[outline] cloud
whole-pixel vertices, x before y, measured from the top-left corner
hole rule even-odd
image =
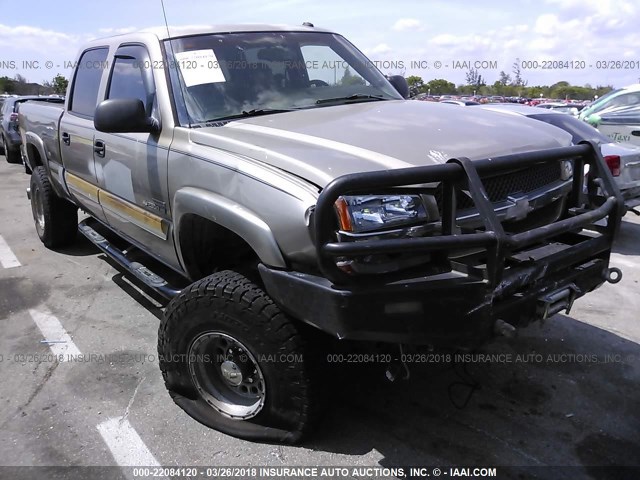
[[[452,46],[456,46],[460,45],[466,41],[467,36],[458,36],[451,34],[441,34],[434,37],[429,41],[432,45],[444,47]]]
[[[386,54],[391,52],[392,50],[390,46],[385,43],[382,43],[377,45],[371,49],[367,50],[367,55],[380,54]]]
[[[133,32],[139,30],[138,28],[134,27],[123,27],[119,28],[99,28],[98,33],[105,35],[116,35],[128,33]]]
[[[605,0],[545,0],[538,10],[538,14],[516,24],[487,28],[480,22],[467,29],[442,29],[439,34],[426,38],[422,44],[425,50],[424,58],[432,62],[441,61],[443,66],[436,72],[432,65],[429,70],[408,72],[424,76],[425,80],[441,77],[460,83],[464,82],[464,71],[453,69],[451,65],[456,61],[481,61],[496,62],[497,68],[487,69],[480,72],[489,84],[496,80],[501,70],[511,74],[516,58],[522,61],[537,61],[538,68],[523,68],[522,75],[531,85],[552,83],[563,79],[579,85],[588,82],[592,84],[622,86],[639,80],[637,70],[614,70],[598,69],[597,65],[604,60],[640,59],[640,51],[640,4],[623,0],[616,2]]]
[[[404,18],[389,17],[389,7],[375,5],[366,10],[364,0],[355,0],[359,8],[352,11],[362,12],[362,20],[354,22],[349,11],[347,15],[306,0],[275,0],[271,16],[257,15],[257,0],[240,0],[243,7],[240,11],[253,12],[253,16],[246,19],[238,13],[226,15],[219,21],[229,23],[247,21],[283,21],[299,24],[304,18],[344,34],[357,45],[367,46],[365,53],[375,59],[403,61],[408,73],[421,75],[425,79],[446,78],[457,83],[465,82],[465,71],[452,69],[453,61],[497,61],[497,68],[482,71],[483,77],[491,84],[498,76],[501,69],[510,74],[516,57],[523,61],[560,60],[567,61],[584,60],[587,65],[587,69],[528,69],[521,72],[531,85],[567,80],[573,83],[610,84],[620,86],[638,81],[638,69],[620,70],[596,70],[596,63],[605,60],[640,60],[640,2],[636,0],[547,0],[524,2],[522,7],[503,8],[494,1],[480,7],[469,4],[463,11],[443,2],[414,4]],[[93,30],[85,31],[86,23],[78,22],[75,28],[41,28],[25,25],[11,27],[0,22],[0,60],[39,60],[42,66],[45,60],[52,60],[57,65],[74,60],[79,49],[88,39],[123,33],[135,30],[126,20],[114,17],[104,21]],[[19,73],[34,81],[50,78],[56,71],[24,71],[19,68],[0,70],[0,76]],[[177,13],[171,17],[175,23],[196,23],[203,15],[180,17]],[[159,17],[149,22],[157,24],[161,34],[166,33]],[[182,33],[186,27],[170,27],[172,34]],[[433,66],[436,60],[443,63],[437,72]],[[60,72],[68,76],[71,72],[67,70]],[[402,40],[402,50],[396,45]],[[56,25],[53,16],[50,25]],[[196,4],[201,0],[188,0]]]
[[[396,21],[392,27],[393,30],[398,31],[408,31],[423,30],[423,26],[421,21],[417,19],[413,18],[403,18]]]
[[[47,50],[54,49],[61,49],[65,51],[75,51],[79,43],[85,40],[85,37],[81,35],[73,35],[42,28],[23,25],[19,26],[11,26],[0,24],[0,47],[9,47],[9,50],[16,50],[16,46],[21,50],[41,52],[46,44]]]
[[[25,77],[32,82],[41,82],[45,80],[50,80],[58,73],[69,76],[70,72],[66,65],[74,60],[82,44],[89,40],[90,36],[86,34],[70,34],[53,30],[23,25],[11,26],[0,24],[0,49],[3,53],[4,64],[0,65],[0,76],[7,76],[12,78],[19,74]],[[51,66],[46,66],[47,62],[51,62]]]

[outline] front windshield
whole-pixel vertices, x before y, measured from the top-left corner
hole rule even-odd
[[[617,89],[609,92],[601,97],[590,105],[584,108],[580,115],[580,118],[585,118],[588,116],[601,110],[609,100],[612,97],[623,91],[623,89]]]
[[[266,113],[335,105],[349,102],[403,99],[374,65],[361,53],[341,36],[328,33],[306,32],[242,32],[193,36],[174,39],[165,50],[175,58],[170,63],[178,68],[171,69],[175,102],[183,106],[189,124],[213,122],[255,113]],[[182,92],[175,88],[175,82],[180,84]]]

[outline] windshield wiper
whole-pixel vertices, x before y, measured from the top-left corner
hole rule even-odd
[[[238,119],[249,117],[288,112],[294,111],[297,109],[253,109],[248,111],[243,111],[240,113],[211,119],[200,123],[213,123],[217,122],[233,120]]]
[[[332,98],[322,99],[317,100],[315,103],[319,105],[327,103],[334,103],[350,101],[359,100],[385,100],[382,95],[355,94],[349,96]]]

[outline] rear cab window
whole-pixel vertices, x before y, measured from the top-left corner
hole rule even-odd
[[[81,117],[90,119],[93,118],[97,104],[101,80],[104,69],[108,63],[107,59],[109,51],[107,47],[102,47],[85,51],[82,55],[77,65],[71,93],[71,97],[69,107],[69,112]]]

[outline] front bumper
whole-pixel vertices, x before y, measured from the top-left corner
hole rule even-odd
[[[473,346],[491,338],[497,319],[519,326],[571,308],[573,301],[601,285],[609,276],[609,255],[624,209],[623,200],[597,147],[589,142],[574,147],[475,161],[456,159],[444,165],[350,175],[336,179],[320,194],[315,213],[315,237],[321,275],[273,270],[261,264],[260,271],[268,292],[277,304],[289,314],[339,338],[448,346]],[[442,182],[445,193],[442,218],[442,236],[336,243],[336,224],[333,207],[338,196],[400,186]],[[565,217],[553,223],[514,234],[506,233],[484,189],[480,174],[527,166],[534,163],[560,161],[568,158],[574,161],[574,176]],[[336,265],[336,259],[398,252],[429,253],[433,262],[417,273],[359,275],[345,272]],[[457,231],[456,189],[467,187],[485,225],[469,234]],[[590,185],[585,190],[583,173],[585,164],[590,164]]]
[[[345,287],[337,286],[320,276],[271,269],[260,264],[260,272],[269,294],[285,312],[338,338],[345,339],[443,346],[471,346],[480,344],[491,338],[496,320],[503,320],[515,326],[524,326],[533,320],[546,318],[560,310],[570,308],[573,301],[601,285],[607,279],[609,247],[602,239],[583,239],[573,236],[572,241],[584,240],[574,247],[556,245],[549,256],[534,263],[524,262],[507,270],[508,278],[496,288],[491,288],[484,278],[455,271],[431,276],[414,277],[383,284]],[[553,294],[565,294],[554,303]]]

